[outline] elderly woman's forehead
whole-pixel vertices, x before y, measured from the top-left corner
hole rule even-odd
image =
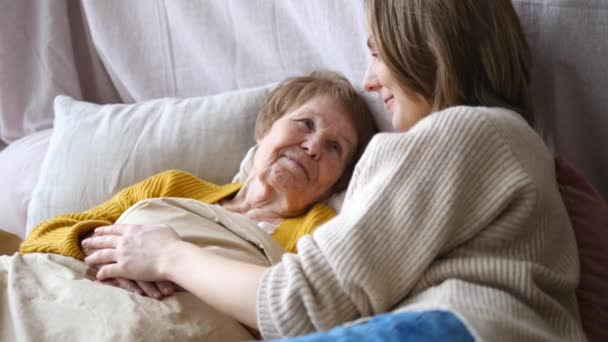
[[[354,125],[354,119],[356,114],[352,107],[347,103],[341,99],[327,96],[320,96],[295,107],[288,113],[299,113],[315,115],[325,118],[330,114],[340,114],[339,118]]]

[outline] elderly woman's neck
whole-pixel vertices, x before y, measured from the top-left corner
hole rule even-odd
[[[242,214],[253,220],[275,223],[277,224],[289,217],[289,209],[283,199],[279,197],[272,188],[254,180],[245,183],[243,187],[237,193],[234,197],[220,201],[220,205],[225,209],[234,212]]]

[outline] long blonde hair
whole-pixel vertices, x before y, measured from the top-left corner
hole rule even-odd
[[[366,0],[367,23],[371,43],[387,66],[408,92],[412,91],[421,95],[432,104],[434,110],[440,110],[454,105],[493,106],[505,107],[518,111],[532,126],[533,122],[531,101],[529,93],[530,69],[530,55],[529,48],[517,15],[510,0]]]

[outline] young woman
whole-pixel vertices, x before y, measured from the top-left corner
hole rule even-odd
[[[259,329],[265,338],[293,336],[328,328],[363,317],[391,311],[366,323],[302,338],[309,339],[361,338],[355,334],[365,331],[366,337],[425,340],[438,339],[583,341],[574,292],[580,274],[575,241],[555,180],[553,159],[538,135],[531,129],[532,116],[528,91],[529,71],[529,51],[511,0],[366,0],[368,43],[372,56],[364,81],[365,89],[378,93],[393,116],[393,124],[403,133],[378,135],[372,140],[355,171],[340,215],[298,242],[298,253],[285,255],[281,263],[267,269],[234,262],[203,253],[196,253],[167,230],[124,234],[117,228],[100,229],[100,233],[113,238],[94,239],[86,243],[109,251],[91,255],[87,261],[93,264],[116,263],[100,268],[99,278],[123,276],[147,280],[170,279],[249,326]],[[121,250],[121,241],[140,240],[142,250],[135,258]],[[147,246],[164,247],[147,254]]]

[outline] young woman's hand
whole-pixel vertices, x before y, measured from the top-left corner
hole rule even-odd
[[[141,281],[161,281],[166,280],[165,274],[167,255],[173,242],[181,241],[178,235],[170,226],[161,224],[157,225],[134,225],[123,224],[96,228],[94,236],[87,238],[82,241],[83,248],[96,250],[85,259],[86,263],[92,266],[100,267],[96,277],[100,280],[112,278],[126,278]]]
[[[101,282],[107,285],[118,287],[133,293],[158,299],[161,299],[173,295],[176,289],[174,284],[169,281],[158,281],[154,282],[138,281],[118,277],[120,278],[113,278],[107,279]],[[99,249],[83,246],[81,242],[81,249],[87,257]],[[84,236],[83,240],[95,236],[95,231],[92,231]]]

